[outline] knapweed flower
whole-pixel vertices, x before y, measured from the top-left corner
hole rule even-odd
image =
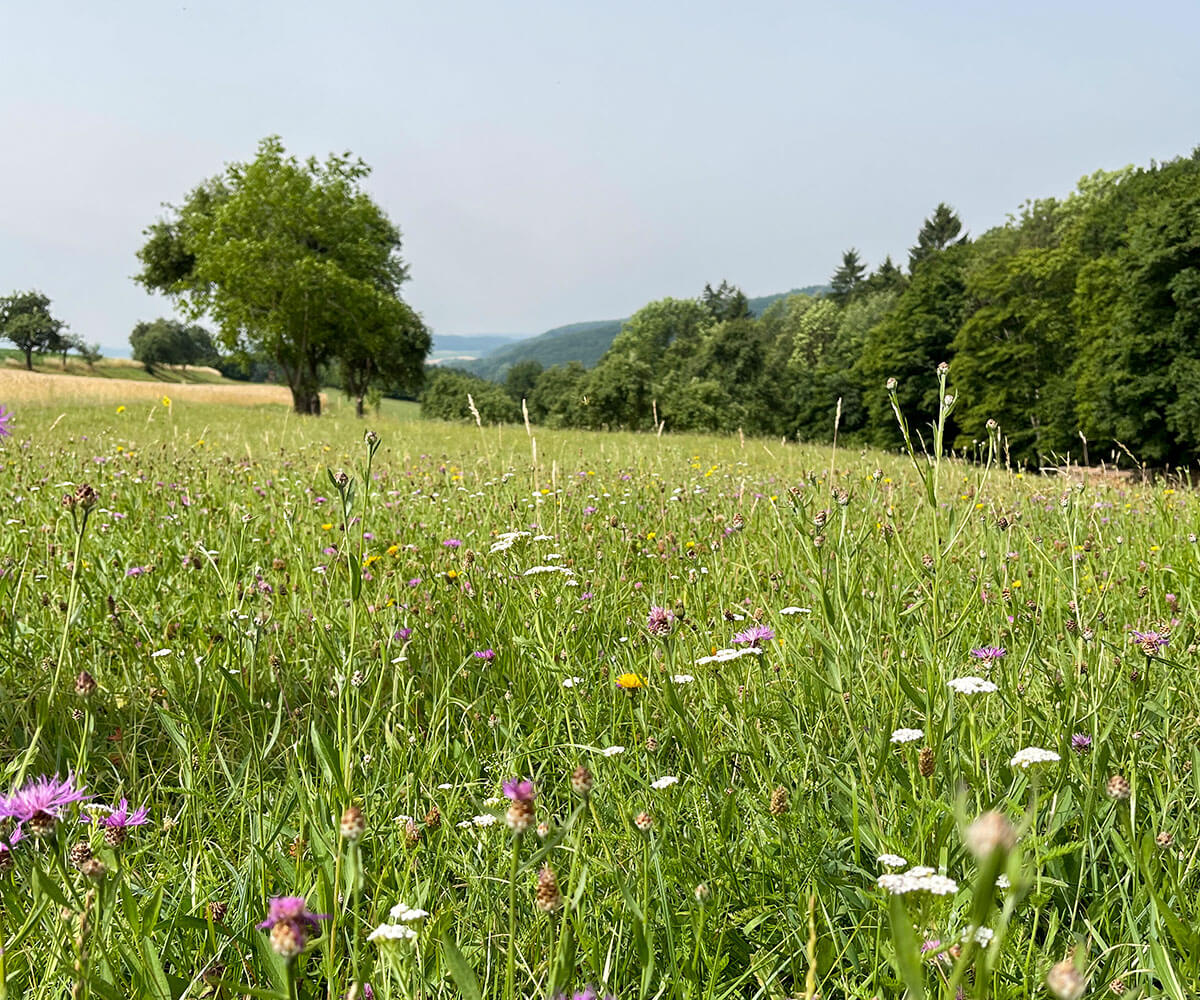
[[[533,825],[534,815],[533,803],[535,796],[534,784],[531,780],[514,777],[505,781],[502,786],[503,795],[511,801],[506,814],[506,823],[514,834],[521,835]]]
[[[3,405],[0,405],[0,438],[8,436],[12,433],[9,426],[12,419],[12,413],[6,409]]]
[[[487,649],[474,651],[472,655],[475,658],[490,662],[494,660],[496,655],[493,649],[489,648]]]
[[[919,741],[925,736],[923,730],[914,728],[901,728],[894,730],[890,738],[890,742],[897,744],[904,744]]]
[[[56,774],[52,779],[44,776],[28,782],[11,796],[0,800],[0,818],[10,818],[20,823],[27,822],[31,833],[37,836],[45,836],[51,833],[69,805],[80,802],[87,798],[84,787],[75,787],[73,774],[69,772],[65,779],[60,780]]]
[[[94,822],[104,828],[105,843],[112,847],[118,846],[125,841],[129,827],[144,825],[148,823],[148,808],[144,806],[130,812],[127,799],[122,798],[117,807],[103,814],[91,815],[85,810],[80,818],[86,823]]]
[[[984,661],[989,665],[996,660],[1003,658],[1007,652],[1005,648],[991,645],[971,649],[970,654],[974,657]]]
[[[762,625],[755,625],[733,636],[732,640],[734,644],[758,647],[764,642],[775,639],[775,634],[770,627]]]
[[[946,685],[959,694],[969,695],[994,692],[998,690],[997,685],[990,681],[974,676],[951,679]]]
[[[24,832],[19,824],[0,840],[0,873],[4,872],[13,865],[12,848],[24,838]]]
[[[992,809],[980,814],[967,828],[964,839],[969,850],[980,862],[989,859],[998,851],[1008,854],[1016,845],[1016,832],[1012,824],[1003,814]]]
[[[650,610],[647,619],[647,629],[653,635],[662,637],[669,635],[674,625],[675,615],[670,609],[653,605]]]
[[[455,549],[461,546],[462,544],[461,540],[454,538],[450,538],[443,541],[442,544],[445,547]]]
[[[1082,733],[1075,733],[1071,739],[1071,749],[1078,754],[1083,754],[1089,751],[1093,742],[1091,737]]]
[[[1010,761],[1010,766],[1027,770],[1037,764],[1058,762],[1061,758],[1056,752],[1036,747],[1026,747],[1015,754]]]
[[[302,897],[275,897],[270,900],[267,919],[258,925],[258,929],[270,932],[271,948],[282,957],[289,960],[300,954],[306,946],[310,934],[318,928],[320,921],[330,919],[329,915],[315,914],[308,910],[306,900]]]
[[[615,681],[616,685],[623,690],[630,692],[645,687],[645,680],[636,673],[625,672],[618,676]]]
[[[1169,643],[1169,632],[1165,630],[1158,631],[1152,630],[1143,632],[1135,630],[1131,630],[1130,634],[1148,658],[1157,655],[1162,648]]]

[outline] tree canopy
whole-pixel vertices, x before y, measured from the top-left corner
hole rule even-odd
[[[37,290],[13,293],[0,299],[0,337],[13,343],[24,354],[27,371],[33,369],[33,353],[63,353],[70,349],[71,342],[65,335],[65,324],[51,315],[49,298]]]
[[[360,398],[375,380],[420,385],[431,337],[417,315],[399,296],[408,273],[400,254],[401,233],[361,187],[370,171],[365,163],[348,153],[303,161],[287,155],[278,136],[262,140],[254,161],[229,164],[223,173],[204,182],[145,231],[146,241],[138,255],[143,267],[137,280],[149,289],[165,292],[194,319],[209,317],[217,326],[223,347],[271,357],[286,375],[296,412],[315,414],[320,412],[320,373],[324,365],[338,363],[346,390]]]

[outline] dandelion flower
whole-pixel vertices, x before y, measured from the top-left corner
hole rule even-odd
[[[645,680],[636,673],[625,672],[618,676],[615,681],[618,687],[626,691],[633,691],[637,689],[645,687]]]

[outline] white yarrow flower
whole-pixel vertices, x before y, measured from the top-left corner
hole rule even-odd
[[[887,853],[879,855],[876,862],[885,867],[892,868],[900,868],[907,864],[906,859],[898,855]]]
[[[1010,761],[1010,766],[1027,769],[1036,764],[1058,762],[1061,758],[1056,752],[1036,747],[1026,747],[1015,754]]]
[[[779,614],[789,616],[799,614],[807,614],[811,613],[811,609],[802,607],[790,606],[780,610]]]
[[[374,942],[406,942],[415,940],[417,936],[416,932],[410,927],[401,923],[381,924],[368,934],[368,940]]]
[[[890,737],[890,742],[897,744],[902,744],[919,741],[924,738],[924,731],[918,728],[901,728],[895,730]]]
[[[389,915],[393,921],[397,921],[403,923],[414,922],[425,918],[429,916],[429,912],[423,909],[410,907],[406,904],[402,903],[397,903],[390,911]]]
[[[577,685],[583,683],[583,678],[579,677],[570,677],[562,680],[562,687],[567,688],[572,688]]]
[[[693,675],[687,674],[674,674],[671,679],[673,683],[681,685],[692,683],[695,679]]]
[[[677,783],[679,779],[675,776],[668,775],[659,778],[651,783],[651,788],[658,790],[665,789]]]
[[[975,676],[969,676],[950,680],[947,686],[958,693],[968,695],[983,693],[991,693],[997,691],[998,687],[994,682]]]
[[[602,756],[609,757],[619,755],[625,752],[625,746],[614,745],[604,748],[601,752]]]

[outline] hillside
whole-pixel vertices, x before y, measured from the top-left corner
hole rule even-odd
[[[429,361],[438,363],[455,360],[467,360],[480,358],[496,350],[522,339],[523,335],[513,334],[485,334],[459,335],[434,333]]]
[[[538,336],[504,345],[476,360],[455,363],[454,367],[491,380],[501,381],[512,364],[526,360],[536,360],[546,368],[578,361],[586,367],[593,367],[607,350],[627,319],[580,322],[552,329]],[[758,317],[774,302],[792,295],[825,293],[828,289],[827,285],[814,285],[749,299],[750,309]]]

